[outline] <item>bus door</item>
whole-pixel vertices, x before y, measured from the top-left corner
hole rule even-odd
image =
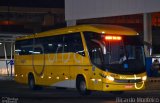
[[[97,34],[99,33],[89,32],[83,32],[84,34],[85,39],[87,46],[87,47],[89,54],[90,61],[92,65],[91,70],[92,70],[91,75],[91,80],[90,84],[93,85],[90,87],[94,90],[101,90],[104,88],[102,88],[103,79],[102,75],[104,70],[104,54],[108,55],[107,54],[107,51],[103,41],[101,38],[101,35]]]
[[[103,63],[102,59],[103,61],[102,57],[103,59],[102,55],[103,57],[102,52],[102,48],[104,47],[100,47],[103,45],[99,44],[99,42],[95,40],[93,40],[89,43],[91,43],[89,52],[91,61],[92,63],[92,77],[91,75],[92,79],[91,80],[93,84],[94,88],[94,90],[101,90],[102,88],[102,76],[99,74],[102,74],[102,70],[100,70],[100,69],[103,64]]]

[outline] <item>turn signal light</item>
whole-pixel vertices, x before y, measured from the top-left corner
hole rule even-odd
[[[105,40],[122,40],[122,37],[120,36],[105,36]]]

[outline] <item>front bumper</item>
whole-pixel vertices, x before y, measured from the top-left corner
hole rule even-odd
[[[145,83],[143,80],[142,82],[136,83],[103,83],[103,91],[129,91],[132,90],[130,91],[135,90],[144,90],[145,88]]]

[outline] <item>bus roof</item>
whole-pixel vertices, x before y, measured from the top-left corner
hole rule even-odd
[[[56,35],[65,34],[77,32],[88,31],[94,32],[107,34],[112,35],[138,35],[138,33],[134,30],[133,29],[121,26],[114,25],[110,25],[96,24],[90,24],[86,25],[79,25],[75,26],[67,27],[64,28],[51,30],[35,34],[30,35],[17,38],[16,40],[21,40],[34,38],[43,37]]]

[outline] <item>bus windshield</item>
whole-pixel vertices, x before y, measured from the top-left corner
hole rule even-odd
[[[112,36],[106,38],[106,35],[92,32],[84,32],[84,37],[85,35],[86,42],[88,49],[89,54],[92,64],[100,68],[101,69],[114,73],[123,74],[136,74],[145,72],[145,58],[144,54],[143,45],[140,39],[139,40],[139,36],[117,36],[118,37],[114,36],[112,39]],[[116,39],[117,37],[117,41]]]

